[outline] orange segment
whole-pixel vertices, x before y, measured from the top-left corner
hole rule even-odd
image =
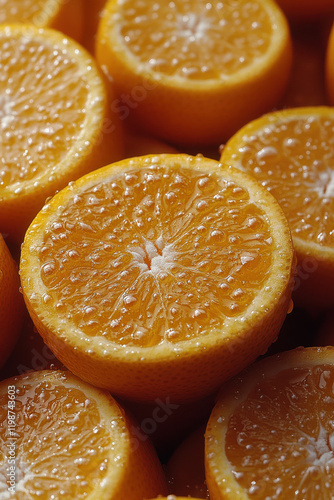
[[[12,474],[14,498],[39,498],[43,500],[53,498],[113,500],[136,500],[166,492],[165,480],[161,466],[152,447],[147,443],[133,447],[133,426],[123,411],[109,394],[98,390],[81,381],[68,372],[42,371],[3,381],[0,385],[0,422],[0,493],[3,498],[12,498],[7,495],[10,484],[8,478],[8,456],[16,459],[15,470]]]
[[[88,174],[59,193],[41,211],[28,230],[22,250],[21,277],[26,303],[37,328],[60,360],[74,372],[92,383],[129,398],[154,400],[159,395],[182,401],[198,398],[212,391],[223,381],[266,350],[276,336],[289,306],[293,252],[287,222],[272,196],[256,182],[236,169],[225,167],[213,160],[185,155],[151,155],[122,161]]]
[[[333,397],[334,369],[334,348],[303,348],[268,358],[257,364],[226,386],[211,415],[206,432],[206,474],[211,500],[298,498],[331,500],[334,487]]]
[[[0,65],[1,69],[0,90],[0,137],[1,143],[0,184],[0,229],[19,241],[23,238],[24,231],[46,200],[70,181],[121,156],[122,148],[119,128],[113,123],[109,100],[102,78],[93,60],[79,45],[54,30],[40,30],[32,26],[15,25],[0,27]]]
[[[170,142],[201,145],[218,143],[226,139],[242,125],[275,105],[285,88],[289,74],[291,62],[291,52],[289,32],[287,22],[275,3],[271,0],[252,0],[242,4],[236,0],[227,2],[199,0],[178,0],[171,2],[151,0],[109,0],[104,11],[97,38],[97,58],[102,68],[113,80],[119,96],[120,114],[125,115],[126,110],[143,129]]]
[[[301,305],[313,308],[323,308],[334,304],[334,215],[334,170],[333,166],[334,150],[333,132],[334,128],[334,113],[332,108],[316,107],[292,109],[269,114],[249,124],[238,132],[228,143],[223,151],[221,160],[237,167],[251,174],[276,197],[286,215],[291,228],[299,264],[295,298]]]
[[[41,28],[54,28],[79,41],[83,38],[83,0],[0,0],[0,24],[17,23],[32,24]]]
[[[14,347],[19,335],[23,320],[23,302],[19,292],[19,286],[20,286],[17,266],[13,259],[1,234],[0,235],[0,326],[1,330],[0,337],[0,368],[9,356]]]

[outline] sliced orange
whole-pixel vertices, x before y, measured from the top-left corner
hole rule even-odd
[[[183,402],[204,396],[264,352],[276,337],[289,306],[292,283],[293,251],[287,221],[273,197],[249,176],[201,156],[195,157],[180,154],[139,157],[113,164],[81,178],[55,196],[36,217],[26,234],[21,256],[21,279],[25,300],[36,327],[58,358],[73,372],[95,385],[109,389],[113,394],[139,400],[154,400],[157,396]]]
[[[206,432],[206,477],[211,500],[281,499],[316,499],[329,500],[333,499],[334,483],[333,398],[334,370],[334,348],[302,348],[271,357],[257,363],[244,373],[226,385],[211,415]]]
[[[314,21],[314,18],[317,18],[329,15],[334,12],[333,0],[276,0],[277,3],[282,9],[288,17],[296,21],[302,21],[309,20]]]
[[[61,191],[40,211],[27,232],[21,253],[21,280],[26,303],[36,327],[58,359],[79,376],[122,397],[153,401],[159,396],[183,403],[208,394],[267,349],[276,337],[289,307],[292,285],[293,251],[287,221],[273,197],[248,175],[200,156],[181,155],[154,155],[128,159],[88,174]]]
[[[79,41],[82,39],[84,28],[84,23],[83,0],[0,0],[0,24],[17,23],[32,24],[41,28],[54,28]]]
[[[17,266],[13,259],[1,234],[0,235],[0,367],[4,364],[13,349],[18,338],[23,321],[23,316],[24,306],[22,298],[19,292],[19,288],[20,284]]]
[[[174,452],[167,464],[166,469],[166,474],[169,484],[169,488],[174,494],[181,495],[195,496],[202,499],[209,499],[209,494],[205,480],[204,455],[204,440],[205,426],[202,426],[187,437]]]
[[[269,114],[252,122],[240,130],[227,144],[222,153],[221,160],[251,174],[277,198],[289,222],[293,237],[298,260],[296,284],[294,297],[298,303],[311,309],[330,307],[334,304],[334,169],[334,109],[327,107],[311,107],[285,110]]]
[[[116,115],[112,114],[110,102],[102,77],[92,57],[76,43],[55,30],[43,30],[29,25],[2,25],[0,29],[0,65],[1,69],[0,92],[0,133],[1,149],[0,172],[0,231],[21,242],[26,228],[43,205],[46,199],[71,181],[92,170],[120,158],[122,154],[122,141]]]
[[[219,143],[228,138],[241,126],[276,105],[286,86],[291,68],[291,51],[289,30],[286,20],[273,0],[252,0],[245,2],[234,0],[228,2],[199,0],[175,0],[171,2],[151,0],[109,0],[104,10],[98,33],[96,51],[97,59],[102,68],[114,83],[118,96],[119,114],[124,117],[130,116],[142,129],[169,142],[178,144],[203,145]]]
[[[330,32],[328,41],[326,59],[326,75],[327,91],[329,99],[331,104],[334,105],[334,23]]]
[[[1,498],[39,498],[43,500],[54,498],[104,500],[137,500],[166,493],[166,484],[162,468],[152,446],[148,443],[138,443],[133,430],[135,426],[109,394],[92,387],[67,372],[53,371],[41,371],[6,380],[0,383],[0,494]]]

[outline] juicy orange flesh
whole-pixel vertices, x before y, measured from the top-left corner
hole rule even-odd
[[[47,12],[54,9],[53,4],[50,8],[50,1],[42,0],[0,0],[0,23],[27,22],[31,22],[34,24],[39,25],[44,24],[41,20],[47,16]]]
[[[253,175],[276,197],[288,220],[293,235],[305,240],[315,242],[321,245],[334,246],[334,117],[307,116],[269,124],[242,137],[238,150],[233,156],[236,166]]]
[[[16,421],[15,434],[16,456],[16,498],[34,498],[44,500],[52,498],[84,498],[103,480],[109,467],[114,465],[111,451],[118,434],[113,435],[113,427],[105,422],[101,416],[96,401],[88,398],[80,389],[64,385],[56,385],[49,381],[40,381],[34,384],[28,381],[16,386],[16,404],[14,410]],[[12,436],[9,432],[7,413],[8,405],[7,384],[6,391],[0,395],[0,483],[0,493],[7,491],[7,472],[8,462],[6,456]]]
[[[156,345],[164,341],[176,342],[204,335],[214,328],[221,328],[226,318],[242,314],[263,286],[270,271],[273,244],[265,214],[250,200],[248,190],[211,172],[189,169],[176,164],[172,168],[156,164],[153,159],[150,165],[131,168],[81,190],[70,200],[44,232],[42,245],[36,250],[40,263],[42,280],[47,289],[43,299],[50,311],[57,311],[71,323],[90,336],[102,336],[119,344],[145,346]]]
[[[333,397],[334,369],[333,365],[320,365],[310,368],[299,368],[283,370],[273,377],[266,377],[248,394],[247,398],[234,412],[228,423],[225,452],[237,481],[248,493],[253,498],[299,498],[331,500],[334,489],[334,426],[333,413],[334,401]]]
[[[256,0],[246,2],[240,10],[240,0],[231,0],[224,2],[201,0],[175,0],[171,2],[157,2],[153,0],[125,0],[111,19],[118,36],[136,61],[147,65],[154,71],[183,78],[200,80],[224,78],[252,65],[256,59],[261,58],[266,52],[270,44],[273,30],[269,16],[261,3]]]
[[[77,62],[68,52],[66,42],[58,45],[50,43],[43,37],[30,36],[28,30],[25,36],[13,33],[9,35],[2,29],[0,36],[0,131],[1,148],[0,169],[0,189],[16,183],[27,181],[33,180],[46,171],[50,172],[51,177],[54,173],[52,167],[62,160],[78,139],[85,120],[85,107],[89,89]]]

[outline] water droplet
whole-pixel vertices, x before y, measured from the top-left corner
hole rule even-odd
[[[127,295],[125,296],[124,296],[123,300],[124,304],[129,305],[134,303],[138,301],[137,300],[136,297],[135,297],[131,295]]]
[[[221,241],[225,239],[225,233],[223,231],[219,230],[213,230],[210,234],[210,238],[215,241]]]
[[[208,208],[208,202],[204,200],[202,200],[198,202],[196,207],[198,211],[203,211]]]

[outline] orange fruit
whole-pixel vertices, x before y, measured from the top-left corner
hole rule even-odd
[[[195,496],[204,499],[209,499],[209,493],[205,481],[204,454],[204,440],[205,426],[202,426],[187,437],[175,451],[167,463],[166,472],[170,491],[177,495],[186,495]]]
[[[326,59],[326,75],[327,91],[330,103],[334,106],[334,23],[330,32],[328,41]]]
[[[3,445],[0,451],[0,491],[3,498],[53,498],[111,500],[137,500],[166,493],[166,484],[162,469],[153,448],[148,442],[133,446],[136,439],[133,433],[133,424],[112,397],[106,392],[101,391],[81,381],[68,372],[54,371],[40,371],[8,379],[0,383],[0,440]],[[10,468],[15,458],[15,467]]]
[[[316,18],[328,15],[334,12],[333,0],[276,0],[277,3],[282,9],[288,17],[296,21],[303,21],[308,20],[312,21]]]
[[[299,348],[266,359],[255,364],[248,370],[225,386],[208,422],[205,439],[206,477],[211,500],[238,500],[251,498],[268,499],[284,498],[317,499],[331,499],[334,488],[333,398],[334,368],[334,348]]]
[[[195,400],[213,391],[224,381],[265,351],[276,337],[289,306],[292,284],[293,250],[287,221],[273,197],[248,175],[200,156],[181,155],[153,155],[124,160],[86,175],[57,194],[36,217],[26,234],[21,256],[21,282],[27,307],[38,330],[56,356],[76,375],[123,398],[152,401],[158,397],[167,397],[176,402]]]
[[[289,29],[285,18],[273,0],[251,0],[241,4],[237,1],[176,0],[172,2],[149,0],[109,0],[103,13],[97,37],[96,56],[101,67],[114,83],[118,97],[119,113],[121,117],[129,117],[143,130],[168,142],[177,144],[196,145],[217,144],[228,138],[241,126],[274,106],[282,95],[288,80],[291,64],[291,47]]]
[[[0,342],[0,367],[4,364],[14,347],[19,335],[23,320],[23,301],[19,291],[19,278],[17,266],[13,259],[1,234],[0,235],[0,323],[1,327]]]
[[[269,114],[246,125],[228,142],[222,153],[221,160],[251,174],[277,198],[289,222],[298,259],[297,273],[294,297],[297,303],[310,309],[326,308],[334,304],[334,187],[334,171],[332,157],[334,160],[334,109],[327,107],[311,107],[290,109]]]
[[[83,0],[0,0],[0,24],[17,23],[32,24],[40,28],[54,28],[79,41],[82,39],[84,18],[83,9]]]
[[[2,25],[0,29],[0,64],[1,68],[0,91],[0,129],[1,151],[0,182],[0,230],[19,242],[23,239],[24,232],[47,198],[76,178],[91,170],[121,157],[122,149],[120,130],[111,111],[110,102],[102,77],[92,57],[76,43],[55,30],[43,30],[29,25]]]

